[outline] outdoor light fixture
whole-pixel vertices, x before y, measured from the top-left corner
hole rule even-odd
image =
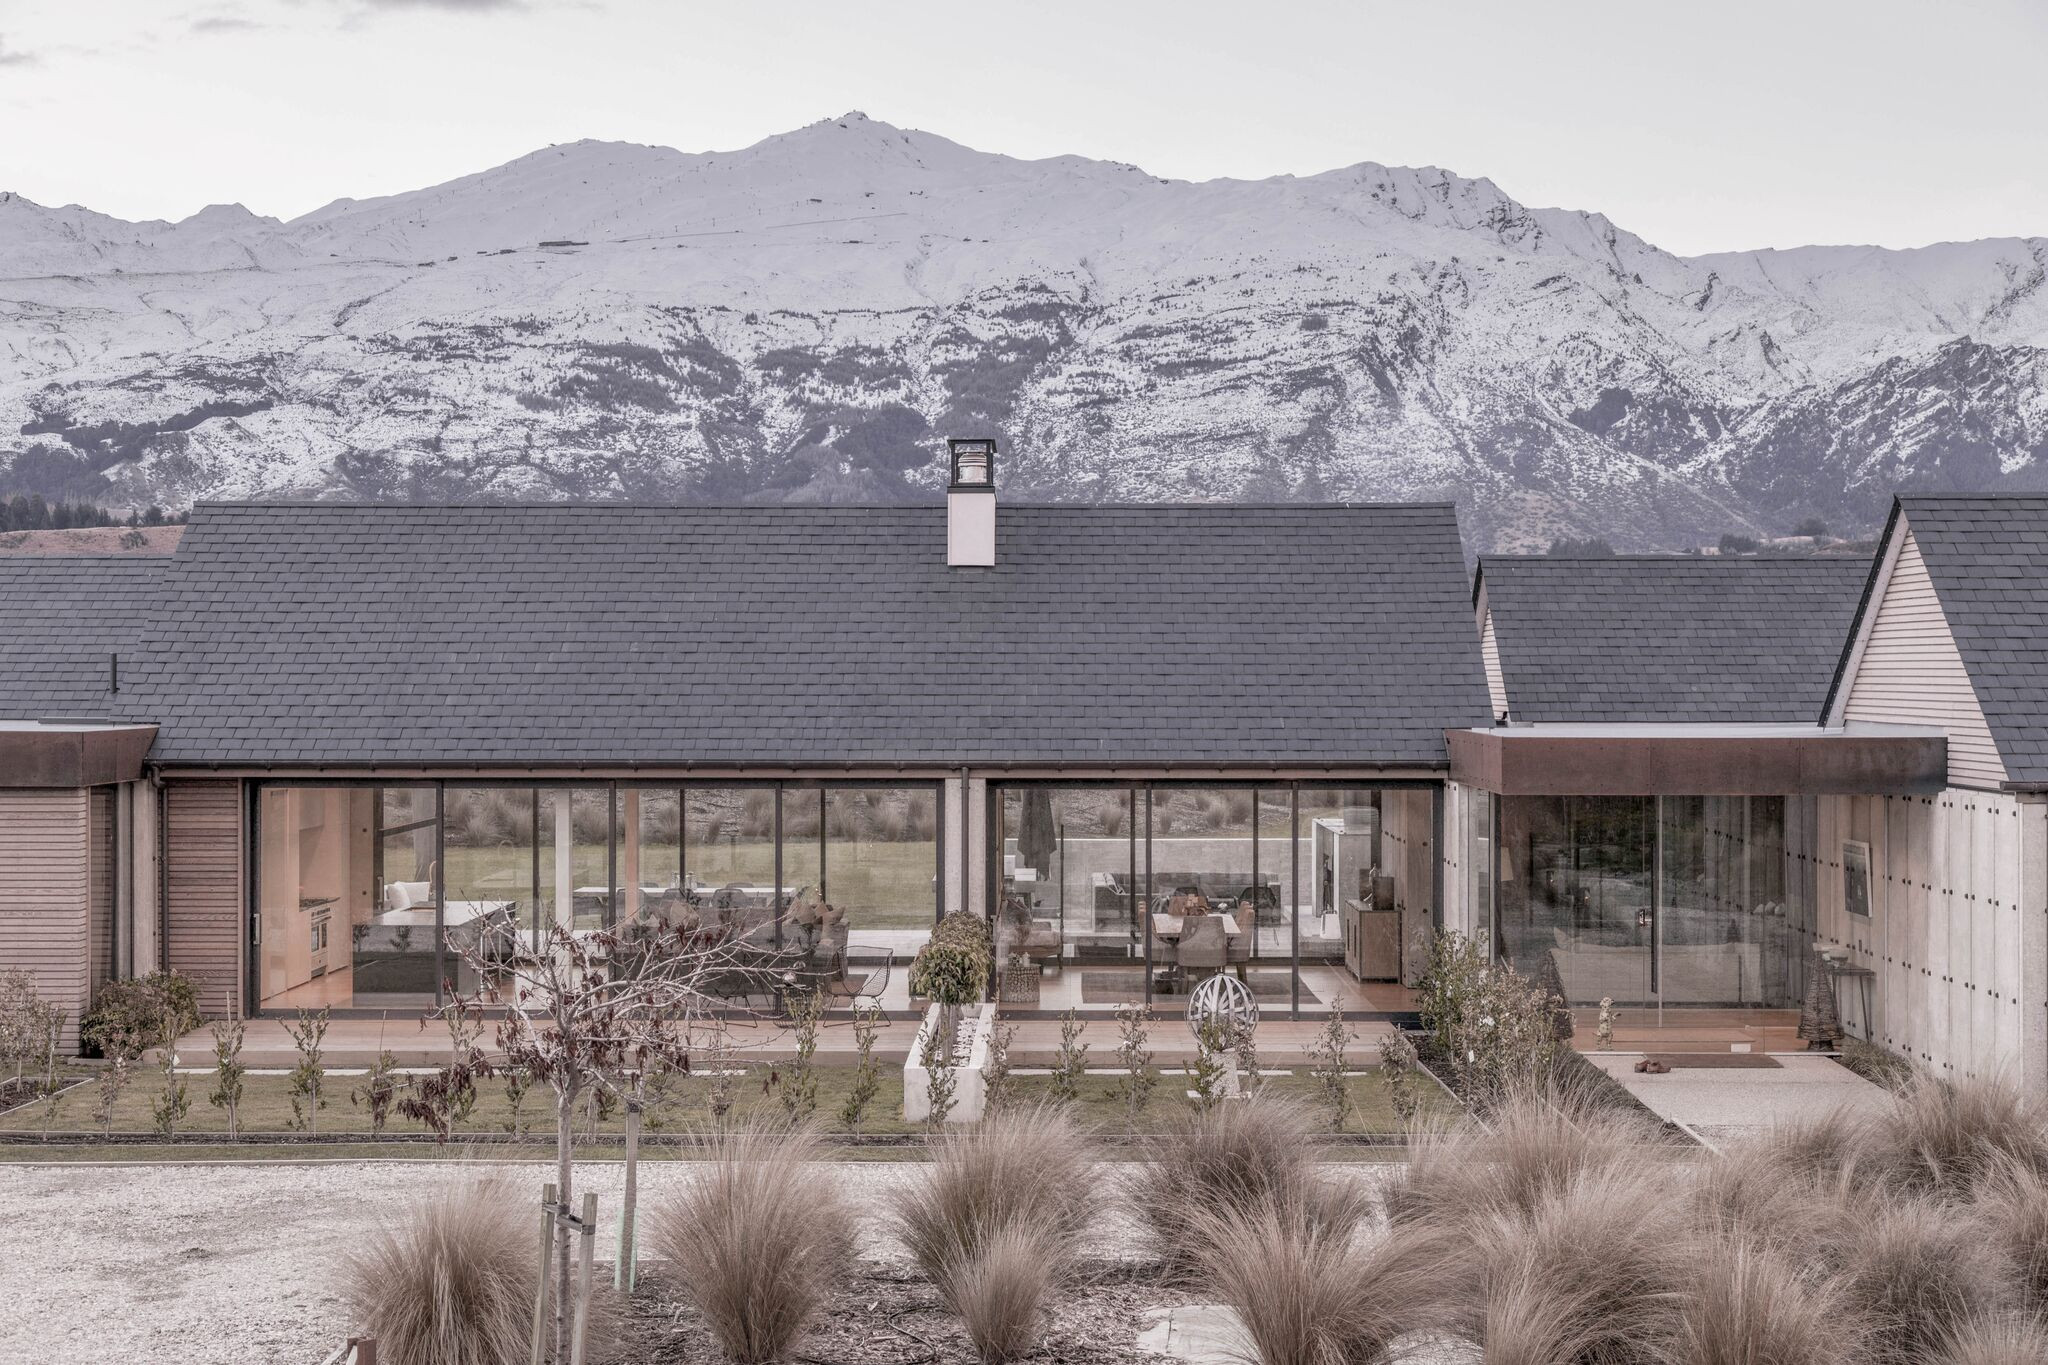
[[[991,439],[955,439],[948,440],[951,463],[951,477],[950,490],[972,489],[992,491],[994,486],[994,465],[997,444]]]

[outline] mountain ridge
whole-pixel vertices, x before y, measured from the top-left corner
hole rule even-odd
[[[0,489],[174,506],[207,496],[624,497],[901,500],[935,493],[942,436],[971,428],[1003,437],[1005,487],[1059,500],[1453,499],[1477,547],[1531,546],[1568,533],[1658,549],[1818,516],[1851,530],[1874,526],[1892,486],[2043,486],[2048,468],[2048,239],[1996,238],[1915,248],[1817,247],[1676,257],[1592,211],[1525,207],[1486,179],[1367,161],[1310,176],[1186,182],[1084,157],[1009,158],[848,113],[726,153],[591,141],[557,145],[433,187],[329,204],[284,222],[220,204],[175,223],[133,223],[0,193]]]

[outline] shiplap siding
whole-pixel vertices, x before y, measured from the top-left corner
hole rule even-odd
[[[1922,556],[1908,526],[1849,686],[1843,717],[1851,721],[1938,725],[1948,733],[1949,781],[1960,786],[1994,789],[2006,779],[2006,772]]]
[[[238,782],[171,782],[166,789],[167,958],[170,967],[195,979],[203,1016],[225,1013],[238,1016],[243,1012],[241,987],[243,882],[241,792]]]
[[[88,931],[90,946],[91,978],[88,984],[89,998],[96,999],[101,988],[115,976],[115,899],[116,861],[114,812],[117,793],[114,787],[93,788],[89,797],[89,868]]]
[[[2048,1082],[2041,1018],[2048,1007],[2048,929],[2044,929],[2044,902],[2048,902],[2048,806],[2015,795],[1951,788],[1927,797],[1833,796],[1818,798],[1815,860],[1818,870],[1817,944],[1848,948],[1851,961],[1876,971],[1868,1020],[1858,986],[1845,981],[1840,1006],[1845,1027],[1948,1078],[2006,1075],[2037,1089]],[[1871,844],[1871,917],[1851,916],[1845,906],[1842,843],[1850,838]]]
[[[89,793],[83,789],[0,789],[0,966],[26,970],[41,998],[67,1012],[61,1045],[66,1052],[76,1053],[79,1023],[88,1006],[91,987]]]
[[[1496,718],[1509,710],[1498,640],[1491,611],[1483,612],[1481,627],[1482,658],[1492,714]]]

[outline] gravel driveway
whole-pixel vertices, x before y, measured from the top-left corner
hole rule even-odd
[[[339,1293],[340,1259],[353,1242],[380,1219],[393,1217],[458,1173],[448,1162],[251,1163],[216,1165],[0,1165],[0,1200],[10,1215],[0,1220],[0,1361],[60,1365],[111,1365],[148,1360],[190,1365],[316,1365],[350,1330],[350,1315]],[[888,1192],[919,1173],[915,1162],[838,1163],[862,1222],[862,1255],[872,1260],[900,1260],[903,1254],[883,1227]],[[613,1259],[622,1169],[616,1163],[579,1166],[579,1187],[597,1191],[601,1216],[598,1260]],[[1112,1257],[1128,1254],[1138,1244],[1136,1229],[1106,1196],[1091,1252]],[[654,1197],[690,1175],[689,1162],[657,1161],[641,1165],[641,1193]],[[470,1170],[507,1172],[538,1195],[554,1167],[539,1163],[476,1163]]]

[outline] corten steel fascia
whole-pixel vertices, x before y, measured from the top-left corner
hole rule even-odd
[[[1448,732],[1452,780],[1502,795],[1692,795],[1927,794],[1942,790],[1947,778],[1947,739],[1939,735],[1854,734],[1686,736],[1610,735],[1545,735],[1509,730]]]
[[[150,725],[91,728],[0,729],[0,788],[74,788],[138,780],[142,775],[145,758],[156,737],[157,727]]]

